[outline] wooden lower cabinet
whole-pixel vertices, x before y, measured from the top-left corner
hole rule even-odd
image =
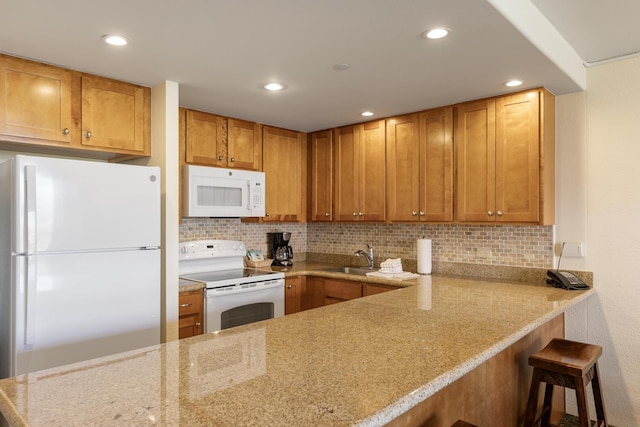
[[[363,296],[367,296],[386,292],[393,290],[398,289],[398,287],[374,284],[364,284],[363,293],[362,297]]]
[[[399,288],[391,285],[373,284],[347,280],[311,276],[307,276],[301,295],[301,301],[300,306],[301,310],[305,310],[324,306],[379,293],[390,291]]]
[[[204,330],[203,313],[204,295],[202,290],[197,291],[187,291],[179,293],[179,337],[180,339],[202,334]]]
[[[296,313],[302,310],[301,305],[306,283],[306,277],[302,276],[285,278],[285,315]]]
[[[324,279],[324,305],[328,305],[345,301],[362,297],[362,292],[363,284],[359,282],[331,279]]]
[[[564,315],[561,314],[530,333],[474,369],[390,422],[387,427],[406,427],[413,426],[450,427],[456,420],[461,419],[478,426],[507,427],[520,426],[524,417],[533,370],[527,363],[530,355],[542,349],[551,339],[564,337]],[[556,387],[553,397],[551,421],[552,425],[557,425],[565,409],[565,398],[561,388]],[[543,395],[544,387],[540,391]]]

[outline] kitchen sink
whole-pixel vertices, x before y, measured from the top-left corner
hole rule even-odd
[[[370,272],[376,271],[377,270],[365,267],[343,266],[336,266],[334,267],[326,267],[317,270],[321,271],[330,272],[335,272],[356,275],[361,275],[363,276]]]

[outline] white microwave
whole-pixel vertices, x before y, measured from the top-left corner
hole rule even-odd
[[[186,165],[183,178],[184,183],[183,198],[183,217],[211,217],[215,218],[260,217],[265,216],[265,172],[260,172],[190,165]]]

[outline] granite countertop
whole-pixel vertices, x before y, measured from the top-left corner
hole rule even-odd
[[[593,295],[596,291],[566,291],[545,286],[422,275],[413,286],[252,324],[103,358],[0,380],[0,409],[14,426],[126,425],[284,425],[360,425],[365,426],[382,425],[422,401],[570,307]]]

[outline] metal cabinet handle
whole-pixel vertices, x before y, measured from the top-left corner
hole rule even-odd
[[[355,217],[357,216],[357,213],[355,212],[354,211],[352,215]]]
[[[64,130],[63,128],[62,134],[64,135],[68,135],[70,132],[69,128],[65,128]]]
[[[287,289],[292,289],[293,286],[291,285],[287,285]]]
[[[417,212],[416,211],[412,211],[412,216],[417,216]]]
[[[499,216],[502,216],[503,214],[503,212],[499,210],[495,213]]]
[[[184,304],[180,304],[180,306],[181,308],[188,307],[192,305],[191,303],[182,303]]]
[[[90,138],[92,137],[92,133],[88,131],[87,133],[86,131],[86,138]]]
[[[235,158],[233,157],[231,157],[230,160],[231,162],[235,162]]]
[[[419,214],[420,216],[424,216],[425,214],[425,212],[424,211],[420,211]]]
[[[218,156],[217,159],[218,160],[220,161],[223,160],[223,156]]]
[[[359,216],[363,216],[363,213],[361,212],[358,213]]]
[[[487,214],[488,212],[488,216],[493,216],[494,212],[492,211],[488,211]]]
[[[330,213],[326,212],[325,215],[327,217],[331,216],[330,215]]]
[[[200,322],[196,322],[195,325],[196,328],[200,328],[201,324]]]
[[[265,215],[267,217],[271,216],[270,215],[269,212],[266,212]]]

